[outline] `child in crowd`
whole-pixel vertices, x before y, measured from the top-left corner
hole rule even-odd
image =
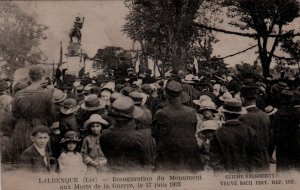
[[[78,127],[79,129],[75,115],[75,113],[79,108],[79,107],[76,100],[72,98],[67,98],[69,99],[64,100],[63,105],[60,110],[61,112],[59,120],[59,124],[60,132],[62,137],[69,131],[74,131],[78,133]]]
[[[31,146],[24,151],[23,152],[21,156],[21,165],[22,169],[29,171],[36,172],[49,173],[50,171],[50,161],[49,154],[46,148],[48,142],[50,138],[50,131],[48,127],[44,126],[41,125],[34,128],[33,129],[30,137],[33,143]]]
[[[54,122],[50,128],[50,143],[52,152],[52,156],[57,159],[59,158],[57,157],[59,157],[61,153],[61,149],[60,142],[62,138],[60,132],[59,126],[59,122]]]
[[[203,143],[200,145],[201,159],[201,160],[204,165],[204,169],[208,171],[208,170],[212,170],[211,166],[210,165],[210,159],[209,152],[210,144],[210,140],[215,131],[219,128],[218,124],[213,120],[208,120],[203,122],[202,127],[200,131],[200,133],[203,139]]]
[[[63,151],[58,159],[59,169],[60,173],[77,174],[81,172],[86,174],[86,166],[83,162],[83,159],[81,154],[79,153],[77,143],[81,141],[80,140],[77,133],[74,131],[68,131],[65,135],[61,142],[63,149]]]
[[[86,164],[88,169],[88,173],[99,173],[104,170],[104,166],[106,165],[107,161],[101,149],[100,142],[100,135],[102,128],[101,124],[102,125],[106,125],[110,124],[99,115],[98,114],[94,114],[85,122],[84,127],[84,129],[87,130],[90,135],[84,138],[81,151],[83,158],[84,163]]]

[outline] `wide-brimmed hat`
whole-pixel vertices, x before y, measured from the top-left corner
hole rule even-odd
[[[283,89],[289,89],[288,85],[286,83],[282,82],[278,82],[278,84],[274,85],[277,87]]]
[[[226,101],[231,99],[232,97],[232,95],[228,92],[226,92],[221,96],[218,98],[222,101]]]
[[[294,95],[293,91],[287,90],[282,90],[281,94],[279,96],[279,100],[282,102],[289,103],[293,101],[294,99]]]
[[[217,109],[216,111],[216,106],[214,102],[210,101],[203,101],[200,105],[200,110],[199,108],[198,113],[202,113],[203,110],[210,110],[214,112],[214,113],[218,113]]]
[[[105,107],[106,102],[104,100],[97,98],[99,97],[95,94],[90,94],[92,95],[85,96],[84,101],[85,101],[84,104],[81,105],[81,108],[88,111],[93,111],[98,110]]]
[[[59,103],[64,101],[67,97],[67,93],[63,93],[62,90],[56,89],[55,89],[53,93],[53,102],[55,103]]]
[[[67,98],[69,99],[64,100],[63,105],[60,109],[60,110],[63,114],[67,115],[71,114],[75,112],[79,109],[79,105],[78,107],[77,102],[76,100],[72,98]]]
[[[170,91],[173,92],[178,93],[182,91],[183,89],[182,84],[176,80],[171,80],[167,82],[166,85],[165,89]]]
[[[196,82],[194,81],[193,81],[195,77],[193,76],[195,75],[190,74],[188,75],[187,76],[186,74],[185,79],[181,80],[185,83],[189,83],[192,84]]]
[[[68,131],[64,136],[64,137],[61,141],[60,143],[62,144],[63,143],[71,141],[79,142],[80,140],[78,134],[74,131]]]
[[[212,101],[211,97],[210,97],[206,95],[201,95],[199,99],[200,100],[193,100],[193,101],[195,104],[200,106],[203,101]]]
[[[91,115],[89,119],[84,123],[84,130],[87,130],[87,127],[92,123],[100,123],[106,125],[106,126],[110,124],[100,116],[102,115],[96,114],[92,114],[94,115]]]
[[[152,90],[150,85],[148,84],[143,84],[141,88],[143,91]]]
[[[273,107],[273,106],[270,105],[265,108],[265,113],[266,111],[267,115],[271,115],[275,114],[278,110],[278,109]]]
[[[112,94],[114,92],[115,88],[115,83],[111,82],[109,82],[103,86],[101,90],[102,91],[107,90],[111,92]]]
[[[208,121],[204,121],[202,124],[202,127],[199,132],[201,132],[205,130],[217,130],[219,127],[216,121],[212,120],[206,120]]]
[[[130,87],[131,86],[127,86],[121,90],[121,93],[127,96],[132,92],[134,91],[134,88]]]
[[[219,108],[220,111],[223,112],[235,114],[247,114],[247,112],[246,108],[242,107],[242,102],[234,98],[232,98],[230,99],[225,101],[224,105]]]
[[[135,105],[139,105],[142,104],[143,100],[143,97],[141,93],[137,92],[132,92],[129,94],[129,98],[130,96],[134,102]]]
[[[113,105],[112,103],[112,108],[113,108],[110,114],[114,116],[119,119],[134,119],[138,118],[143,115],[143,110],[139,107],[138,106],[134,106],[134,102],[133,101],[130,97],[124,96],[123,96],[114,101]]]
[[[50,131],[51,131],[55,129],[59,129],[59,122],[54,122],[50,128],[49,127]]]

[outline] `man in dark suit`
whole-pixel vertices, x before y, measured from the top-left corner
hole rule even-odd
[[[148,69],[146,69],[145,74],[145,78],[143,78],[142,83],[143,84],[151,84],[156,82],[156,79],[152,77],[151,78],[152,70]]]
[[[268,115],[264,112],[257,108],[256,103],[259,90],[256,86],[244,86],[241,90],[241,97],[243,101],[243,106],[246,107],[248,113],[240,117],[240,121],[248,125],[253,129],[255,130],[257,137],[256,141],[255,142],[260,146],[256,146],[259,148],[255,152],[254,168],[254,170],[260,171],[261,170],[269,170],[269,159],[268,154],[269,138],[269,134],[270,120]]]
[[[254,159],[253,155],[256,148],[257,144],[254,143],[255,137],[255,131],[249,126],[243,123],[239,120],[240,115],[247,113],[246,109],[242,107],[242,102],[234,98],[225,101],[223,106],[218,109],[224,113],[226,119],[226,123],[221,126],[214,134],[210,142],[210,159],[212,168],[216,172],[250,172],[254,169],[252,163]]]
[[[22,153],[21,158],[21,168],[27,171],[36,172],[49,173],[50,171],[50,160],[48,151],[46,150],[47,144],[50,138],[50,131],[48,127],[44,126],[38,126],[33,129],[31,137],[33,144]]]
[[[196,110],[187,106],[181,104],[181,95],[183,90],[182,85],[179,81],[171,80],[167,82],[165,90],[169,97],[169,105],[162,109],[156,112],[153,122],[153,136],[156,140],[157,144],[157,149],[156,170],[160,170],[165,171],[169,170],[186,171],[191,171],[196,172],[204,169],[200,159],[200,154],[195,136],[195,131],[197,122],[196,115]]]

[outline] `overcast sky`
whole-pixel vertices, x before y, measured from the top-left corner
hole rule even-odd
[[[94,56],[99,48],[103,48],[106,46],[115,46],[127,49],[132,48],[132,41],[125,35],[121,32],[122,26],[126,22],[124,18],[129,11],[121,0],[117,0],[113,1],[32,1],[16,2],[23,10],[25,12],[36,17],[38,23],[48,26],[50,28],[46,31],[47,39],[43,41],[39,47],[47,56],[48,58],[47,62],[59,62],[60,42],[63,42],[63,51],[66,52],[69,40],[68,34],[77,15],[85,17],[85,20],[82,31],[82,46],[90,58]],[[241,51],[256,44],[256,41],[247,38],[234,35],[230,35],[221,33],[217,33],[217,38],[221,41],[214,45],[214,50],[213,55],[219,55],[222,57]],[[233,66],[241,61],[251,63],[255,60],[258,55],[254,53],[258,49],[256,48],[234,57],[225,59],[225,62]],[[227,25],[228,19],[224,17],[224,23],[219,26],[228,30],[233,30],[238,31],[238,29]],[[289,27],[291,27],[297,31],[300,30],[299,20],[295,20]],[[285,55],[280,52],[278,46],[276,53],[278,55]]]

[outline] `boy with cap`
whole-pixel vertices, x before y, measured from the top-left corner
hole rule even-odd
[[[247,113],[246,109],[242,107],[242,102],[234,98],[225,101],[224,106],[220,107],[219,110],[224,113],[226,119],[226,123],[220,128],[215,132],[210,142],[210,155],[211,165],[214,171],[219,172],[250,172],[253,168],[252,164],[253,160],[253,153],[256,149],[254,146],[258,145],[254,141],[256,137],[255,132],[251,127],[243,123],[239,120],[240,115]]]
[[[268,154],[269,140],[269,136],[270,120],[268,115],[264,112],[259,109],[256,104],[259,91],[259,89],[255,86],[243,86],[241,89],[241,97],[243,102],[243,106],[247,109],[247,114],[243,115],[240,117],[240,121],[248,125],[253,129],[254,129],[258,138],[255,142],[259,145],[257,150],[255,150],[255,159],[253,165],[254,163],[255,170],[269,170],[269,158]]]
[[[50,172],[50,161],[49,154],[46,148],[48,142],[50,137],[50,131],[48,127],[44,126],[41,125],[34,128],[33,129],[30,137],[33,144],[22,153],[21,158],[21,167],[26,170],[33,172],[39,172],[46,173]]]

